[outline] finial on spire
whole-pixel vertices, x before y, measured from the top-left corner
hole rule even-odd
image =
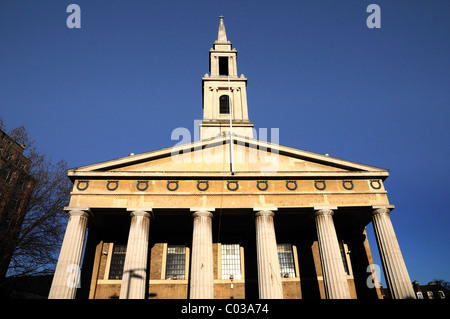
[[[224,16],[222,15],[219,16],[220,20],[219,29],[218,33],[218,37],[217,42],[220,43],[227,43],[227,40],[225,28],[223,20]]]

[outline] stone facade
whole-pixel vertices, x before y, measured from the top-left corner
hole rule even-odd
[[[142,298],[243,299],[269,298],[274,299],[381,298],[380,290],[367,286],[368,269],[373,263],[365,228],[374,219],[386,273],[391,277],[389,283],[397,298],[410,298],[412,290],[404,289],[403,283],[409,280],[388,215],[378,218],[381,211],[387,214],[393,209],[383,183],[389,175],[387,170],[254,139],[252,133],[252,124],[248,121],[246,96],[240,95],[240,103],[230,96],[221,101],[218,95],[209,96],[205,86],[218,85],[225,95],[239,83],[241,95],[245,90],[246,79],[237,76],[236,55],[226,37],[224,24],[221,18],[218,37],[210,54],[211,75],[203,77],[204,118],[201,124],[202,138],[195,142],[72,169],[68,173],[74,185],[68,211],[85,210],[88,217],[89,235],[87,239],[81,275],[81,287],[77,293],[78,298]],[[67,288],[71,293],[50,294],[52,298],[74,297],[75,288]],[[60,266],[64,262],[61,257],[54,278],[68,276]],[[81,257],[69,259],[71,263],[80,266]],[[138,212],[142,222],[138,228],[134,221]],[[70,220],[66,236],[73,238]],[[66,256],[66,247],[63,243],[60,256]],[[76,237],[80,244],[84,244],[84,238]],[[214,62],[215,56],[227,58]],[[395,266],[390,266],[395,258]]]

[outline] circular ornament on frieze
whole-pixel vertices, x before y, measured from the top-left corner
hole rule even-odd
[[[381,184],[379,180],[371,180],[370,182],[370,186],[374,189],[379,189],[381,188]]]
[[[321,190],[325,190],[326,188],[326,182],[322,180],[318,180],[320,181],[315,181],[314,184],[316,189]]]
[[[137,181],[136,188],[140,191],[145,191],[148,187],[148,181]]]
[[[119,181],[108,181],[106,186],[109,191],[113,191],[117,189],[118,187]]]
[[[78,190],[82,191],[86,190],[89,186],[89,181],[81,180],[80,182],[79,180],[76,186]]]
[[[292,191],[297,189],[297,181],[289,180],[287,180],[286,183],[286,188]]]
[[[168,181],[166,186],[169,191],[175,191],[177,190],[179,186],[178,181]]]
[[[198,181],[197,185],[197,189],[201,191],[206,191],[209,187],[209,182],[207,181]]]
[[[348,190],[352,190],[354,187],[353,182],[350,180],[344,180],[343,183],[343,187]]]
[[[260,191],[264,191],[268,189],[268,182],[266,181],[257,181],[257,187]]]
[[[239,187],[238,181],[227,181],[227,189],[231,191],[236,191]]]

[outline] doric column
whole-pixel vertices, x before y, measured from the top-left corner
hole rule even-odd
[[[277,246],[273,219],[274,213],[272,212],[277,210],[277,208],[256,208],[253,210],[258,212],[255,214],[257,257],[258,280],[259,298],[262,299],[283,299],[283,294],[281,282],[280,268],[279,264]]]
[[[403,258],[400,249],[389,215],[390,211],[388,208],[384,207],[374,206],[372,214],[373,222],[373,226],[386,279],[392,298],[397,299],[403,299],[416,298],[413,289],[407,269]]]
[[[120,299],[144,299],[146,294],[146,276],[148,251],[149,229],[152,208],[139,208],[137,209],[129,209],[126,211],[131,211],[131,221],[128,240],[123,272],[120,294]]]
[[[67,207],[63,209],[68,212],[69,218],[59,257],[58,262],[56,267],[52,284],[49,294],[49,299],[74,299],[76,294],[76,289],[80,287],[79,279],[82,255],[86,236],[86,231],[88,219],[89,208],[83,207],[71,208],[73,207]]]
[[[213,259],[212,236],[212,219],[213,215],[210,211],[214,211],[214,208],[190,208],[193,213],[193,228],[192,251],[191,273],[190,286],[190,299],[214,299],[214,282]]]
[[[338,241],[337,236],[332,217],[333,213],[333,209],[337,209],[337,207],[315,207],[315,217],[320,255],[326,295],[327,299],[350,299],[350,294]]]

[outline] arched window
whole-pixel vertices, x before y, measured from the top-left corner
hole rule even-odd
[[[230,113],[229,104],[229,96],[227,95],[224,95],[220,96],[219,104],[220,108],[220,114],[228,114]]]

